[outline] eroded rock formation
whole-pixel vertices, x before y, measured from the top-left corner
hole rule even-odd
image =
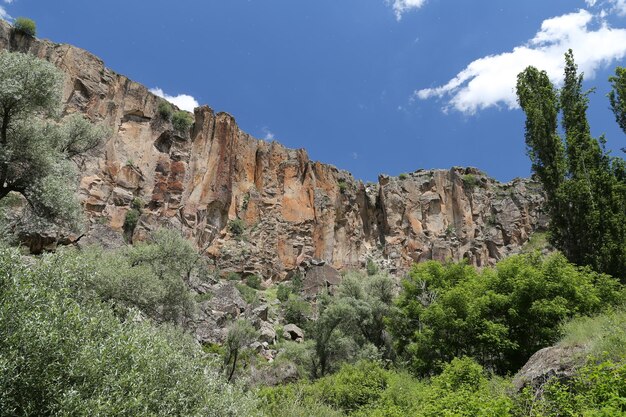
[[[370,257],[389,270],[405,270],[414,261],[468,258],[475,265],[487,265],[518,250],[534,230],[545,227],[546,219],[541,210],[543,198],[539,185],[523,178],[506,184],[498,183],[474,168],[453,168],[449,170],[419,171],[400,177],[380,176],[377,184],[362,184],[345,171],[309,159],[306,151],[288,149],[278,143],[255,139],[239,129],[233,117],[225,113],[216,113],[206,106],[195,109],[195,122],[190,132],[175,132],[171,123],[162,119],[157,110],[160,100],[143,86],[105,67],[100,59],[79,48],[36,39],[12,32],[9,25],[3,22],[0,26],[0,48],[32,53],[55,64],[67,74],[63,93],[66,113],[82,112],[93,121],[109,125],[113,133],[106,143],[82,162],[79,194],[91,225],[84,241],[100,240],[114,231],[121,237],[125,216],[137,198],[144,206],[132,239],[139,240],[159,226],[173,227],[180,230],[212,258],[219,270],[261,274],[266,279],[282,280],[293,270],[313,259],[322,260],[337,269],[363,266]],[[228,229],[228,222],[238,218],[246,225],[241,235],[235,235]]]

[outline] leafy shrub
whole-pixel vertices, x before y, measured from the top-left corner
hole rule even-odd
[[[338,186],[340,193],[344,194],[347,190],[348,186],[345,180],[339,180],[338,182]]]
[[[241,283],[234,284],[244,300],[249,304],[253,305],[257,304],[259,300],[258,295],[256,290],[246,285]]]
[[[245,229],[245,223],[242,219],[236,218],[238,219],[231,220],[228,225],[228,228],[231,234],[235,236],[240,236],[244,233]]]
[[[425,417],[456,416],[461,417],[505,417],[512,416],[513,401],[507,395],[508,383],[498,378],[490,379],[479,365],[467,358],[455,360],[445,366],[442,374],[429,381],[419,381],[406,374],[384,369],[377,363],[365,361],[352,365],[344,365],[336,374],[324,377],[312,383],[262,389],[262,396],[269,416],[282,416],[280,405],[291,403],[328,407],[335,412],[341,411],[346,415],[358,417],[402,417],[406,416]],[[334,415],[330,413],[311,415]]]
[[[139,210],[135,208],[133,208],[126,212],[123,228],[125,233],[129,240],[133,233],[138,223],[141,214]]]
[[[172,122],[174,129],[178,131],[183,133],[187,133],[191,127],[194,121],[193,117],[189,113],[185,111],[178,111],[173,114],[172,118]]]
[[[402,180],[406,180],[408,177],[409,176],[405,173],[401,173],[400,175],[399,173],[399,179]]]
[[[277,299],[282,302],[284,302],[288,300],[289,296],[292,292],[292,288],[291,285],[287,284],[281,284],[283,283],[277,285]]]
[[[32,20],[28,18],[22,17],[18,17],[15,21],[13,25],[14,29],[29,36],[34,37],[36,36],[36,23]]]
[[[387,388],[388,372],[381,368],[378,363],[365,361],[352,365],[345,365],[335,374],[321,379],[313,385],[312,390],[317,397],[324,403],[348,413],[353,412],[366,405],[375,403],[380,399],[382,392]]]
[[[233,281],[241,281],[241,275],[235,272],[229,272],[226,276],[226,280]]]
[[[215,416],[255,415],[256,404],[252,398],[234,386],[228,385],[220,375],[218,365],[187,335],[169,326],[153,326],[149,320],[120,320],[105,303],[93,298],[91,290],[85,286],[98,265],[86,267],[83,259],[71,252],[43,256],[24,264],[16,251],[0,249],[0,409],[7,415],[39,416],[60,415],[84,416],[113,415],[152,416],[156,415]]]
[[[173,117],[174,112],[173,108],[171,104],[163,100],[161,102],[160,100],[157,110],[159,115],[163,120],[167,121],[171,121]]]
[[[195,311],[195,304],[193,295],[189,290],[186,284],[194,270],[197,270],[199,257],[194,247],[177,232],[168,230],[157,230],[149,242],[142,242],[130,247],[111,252],[105,252],[95,248],[85,251],[80,257],[86,268],[90,268],[93,272],[89,277],[88,284],[100,299],[111,303],[119,314],[124,316],[134,309],[138,309],[144,314],[156,321],[164,321],[178,323],[192,317]]]
[[[259,290],[261,287],[261,277],[257,275],[250,275],[246,277],[245,281],[247,286],[254,289]]]
[[[462,263],[442,265],[433,261],[414,266],[408,279],[403,282],[403,290],[397,302],[398,310],[390,321],[390,329],[396,338],[398,352],[410,365],[412,370],[420,375],[437,372],[441,363],[447,362],[460,355],[473,357],[480,363],[502,374],[518,370],[534,352],[555,342],[560,335],[560,328],[554,325],[577,315],[597,313],[606,306],[620,302],[623,297],[619,283],[613,278],[568,263],[562,255],[556,254],[544,258],[536,253],[510,257],[498,263],[496,267],[479,271]]]
[[[378,272],[378,266],[371,258],[367,260],[366,267],[367,274],[370,276],[376,275]]]
[[[467,190],[472,190],[477,187],[480,183],[480,179],[476,176],[472,174],[465,174],[467,175],[463,175],[462,179],[464,186]]]
[[[144,206],[144,202],[141,198],[137,197],[136,197],[132,200],[131,205],[131,207],[136,210],[142,210]]]
[[[309,303],[297,295],[292,294],[288,296],[288,299],[284,305],[284,318],[287,323],[295,324],[300,327],[304,327],[309,319],[309,317],[311,314],[311,307]]]

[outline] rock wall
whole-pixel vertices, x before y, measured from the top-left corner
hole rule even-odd
[[[406,270],[412,263],[430,259],[466,259],[478,266],[493,264],[502,257],[517,252],[533,231],[547,225],[542,210],[543,197],[539,185],[531,180],[519,179],[507,184],[498,183],[474,168],[426,171],[420,170],[402,177],[380,176],[377,184],[363,184],[348,173],[326,164],[310,160],[305,150],[288,149],[278,143],[255,139],[239,129],[233,117],[204,106],[195,110],[193,127],[187,132],[176,132],[171,124],[160,117],[157,110],[160,100],[141,85],[105,67],[100,59],[81,49],[32,38],[13,32],[8,24],[0,21],[0,48],[32,53],[53,63],[67,74],[63,92],[66,113],[81,112],[94,121],[110,126],[112,134],[105,144],[82,162],[79,194],[89,221],[88,231],[83,241],[110,241],[112,235],[121,238],[125,216],[136,198],[145,203],[138,226],[133,233],[132,240],[143,240],[151,230],[161,226],[178,228],[212,258],[219,270],[261,274],[264,278],[285,279],[290,272],[313,260],[322,260],[338,269],[363,266],[369,258],[391,270]],[[238,218],[245,223],[243,234],[234,236],[228,222]]]

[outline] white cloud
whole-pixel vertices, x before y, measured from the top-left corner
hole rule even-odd
[[[14,0],[4,0],[4,2],[8,4],[12,4]]]
[[[446,97],[448,101],[444,111],[451,108],[467,114],[473,114],[479,110],[504,104],[507,108],[517,108],[515,89],[517,74],[530,65],[546,71],[553,82],[559,83],[562,77],[564,62],[563,54],[569,49],[573,49],[576,62],[587,78],[593,78],[596,70],[626,56],[626,29],[611,28],[599,15],[594,15],[585,9],[580,11],[548,19],[543,22],[540,31],[524,45],[516,47],[510,52],[483,57],[472,62],[447,83],[439,87],[424,89],[415,92],[415,97],[422,99]],[[594,21],[600,22],[595,30],[589,28]]]
[[[271,141],[275,140],[275,134],[268,129],[270,128],[264,127],[261,129],[264,135],[263,139],[267,141]]]
[[[387,0],[387,2],[391,4],[395,13],[397,20],[401,20],[403,13],[404,13],[412,9],[417,9],[424,5],[427,0]]]
[[[589,7],[593,7],[597,5],[600,7],[607,7],[610,13],[615,13],[621,16],[626,15],[626,0],[584,0]]]
[[[189,95],[185,94],[180,94],[176,96],[172,96],[167,94],[160,88],[156,87],[149,90],[152,93],[170,102],[181,109],[186,111],[193,112],[195,108],[199,106],[198,101],[193,97]]]
[[[3,6],[0,6],[0,19],[10,21],[14,18],[11,17]]]

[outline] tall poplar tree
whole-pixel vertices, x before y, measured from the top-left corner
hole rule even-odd
[[[626,279],[626,180],[624,160],[613,157],[605,150],[605,137],[593,138],[586,115],[589,91],[582,91],[583,75],[579,73],[571,49],[565,56],[565,74],[563,87],[559,90],[555,88],[544,71],[529,67],[518,75],[517,89],[518,101],[527,116],[525,138],[533,170],[543,185],[547,195],[547,205],[551,220],[550,227],[550,242],[565,254],[569,260],[580,265],[590,265],[596,270]],[[559,113],[563,135],[559,135],[558,126]]]

